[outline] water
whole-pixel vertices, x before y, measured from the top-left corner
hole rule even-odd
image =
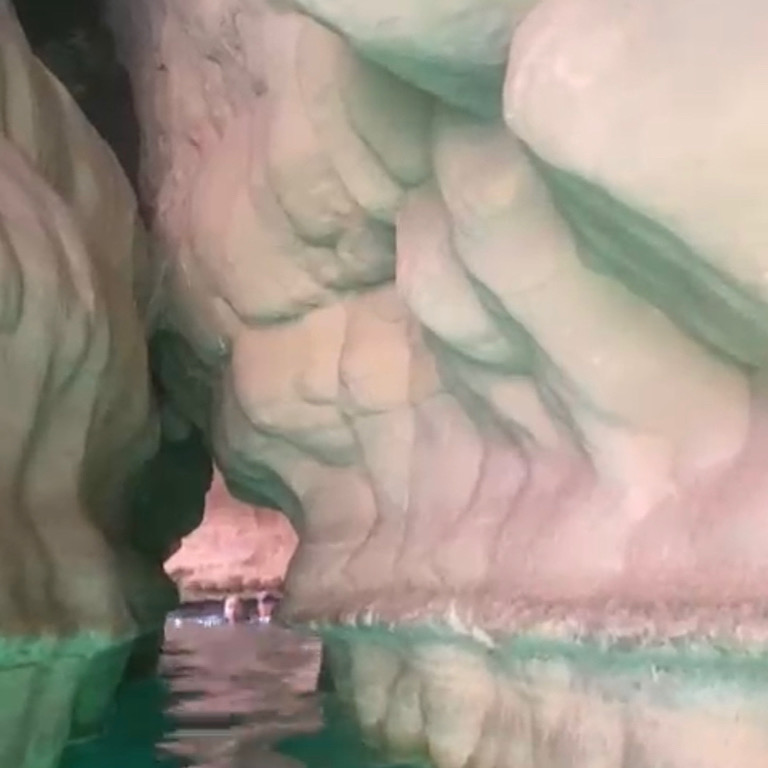
[[[515,755],[526,754],[525,765],[582,767],[621,764],[627,749],[626,764],[671,768],[764,768],[768,763],[768,658],[763,654],[738,654],[710,648],[650,652],[597,650],[572,644],[565,647],[527,639],[490,654],[485,646],[400,630],[391,637],[374,628],[358,629],[353,632],[356,654],[367,653],[384,668],[395,668],[400,657],[408,659],[411,686],[397,686],[390,692],[389,705],[401,695],[400,712],[414,686],[428,697],[444,728],[441,732],[433,721],[431,735],[450,742],[490,701],[502,703],[490,716],[497,730],[482,733],[508,751],[510,764],[518,765]],[[317,639],[270,624],[222,624],[219,612],[168,623],[166,643],[158,677],[123,688],[102,738],[70,747],[59,768],[382,768],[387,764],[365,746],[334,695],[316,691],[321,652]],[[338,670],[348,669],[343,646],[331,645]],[[486,686],[492,679],[496,693],[489,700]]]
[[[102,738],[68,748],[60,768],[336,768],[367,768],[381,765],[358,738],[354,729],[342,715],[333,696],[315,691],[321,653],[317,639],[270,624],[225,625],[188,620],[168,622],[165,648],[157,678],[127,685],[120,693]]]

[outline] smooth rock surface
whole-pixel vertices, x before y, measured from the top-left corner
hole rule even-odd
[[[87,122],[64,87],[33,56],[7,0],[0,0],[0,358],[2,443],[0,457],[0,765],[18,768],[54,768],[68,735],[81,736],[96,730],[119,680],[134,638],[157,629],[177,596],[158,559],[129,539],[136,513],[159,499],[146,497],[146,469],[154,464],[161,439],[166,444],[152,401],[146,345],[156,278],[133,193],[113,154]]]

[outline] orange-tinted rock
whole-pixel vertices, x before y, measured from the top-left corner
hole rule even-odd
[[[296,534],[284,515],[274,510],[254,507],[234,499],[227,491],[218,473],[208,494],[202,525],[183,540],[180,549],[165,563],[166,570],[179,586],[182,598],[191,600],[235,594],[248,595],[263,587],[281,584],[297,543]]]

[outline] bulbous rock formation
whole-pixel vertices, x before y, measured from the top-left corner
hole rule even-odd
[[[558,2],[454,4],[402,3],[383,24],[378,7],[316,2],[298,3],[349,40],[303,14],[258,3],[112,3],[134,78],[145,137],[144,180],[171,270],[166,322],[175,352],[166,354],[166,380],[191,419],[210,429],[224,473],[241,496],[273,496],[298,522],[303,540],[292,571],[291,602],[296,615],[324,618],[371,609],[397,614],[404,598],[419,606],[456,598],[479,620],[519,596],[568,604],[588,600],[717,602],[759,599],[768,565],[760,516],[765,315],[761,237],[761,109],[742,73],[758,68],[757,47],[728,45],[742,27],[756,40],[763,13],[729,13],[727,25],[678,1],[661,20],[661,3]],[[504,91],[498,90],[499,116],[463,111],[417,64],[458,36],[463,23],[483,26],[490,40],[512,42]],[[489,45],[467,46],[467,71],[489,72],[499,63]],[[378,59],[419,88],[365,58],[370,48]],[[700,52],[709,51],[706,68],[686,66]],[[662,22],[669,33],[659,40],[650,30]]]
[[[440,766],[542,764],[544,753],[520,755],[498,736],[521,719],[532,734],[547,717],[571,724],[569,707],[514,708],[514,680],[486,685],[486,663],[407,640],[406,624],[430,622],[472,635],[497,666],[509,635],[655,643],[678,639],[747,644],[765,638],[763,586],[768,572],[765,477],[767,284],[764,100],[760,99],[768,11],[748,0],[723,5],[682,0],[397,0],[387,4],[312,0],[270,4],[264,0],[110,0],[112,22],[133,79],[144,137],[142,186],[168,279],[158,352],[163,383],[186,418],[208,433],[230,488],[248,503],[276,505],[293,518],[301,541],[289,574],[284,614],[299,621],[392,622],[418,673],[388,652],[351,652],[351,683],[361,719],[381,731],[386,718],[365,713],[398,686],[396,723],[383,734],[406,751],[426,750]],[[649,714],[642,756],[617,737],[604,764],[692,766],[715,758],[693,737],[689,751]],[[728,758],[743,765],[763,765],[768,750],[754,715],[739,715],[750,732]],[[467,679],[499,706],[478,707],[473,727],[454,728]],[[551,765],[594,765],[600,747],[551,752]]]
[[[758,94],[768,13],[745,0],[725,9],[680,1],[551,0],[369,4],[300,0],[295,10],[259,2],[112,1],[113,16],[135,84],[144,135],[144,185],[170,265],[165,380],[189,419],[209,430],[230,487],[252,503],[268,498],[292,516],[301,534],[284,607],[288,618],[334,622],[434,622],[474,635],[485,650],[511,634],[661,643],[675,637],[748,642],[766,636],[761,612],[768,557],[764,503],[766,306],[762,160],[768,149]],[[490,738],[512,714],[480,706],[475,730],[457,712],[466,680],[480,681],[488,672],[434,646],[419,649],[403,641],[409,655],[424,659],[425,678],[403,674],[385,651],[351,651],[346,666],[362,720],[381,732],[383,715],[365,714],[401,679],[403,709],[385,735],[397,746],[427,750],[440,765],[513,765],[516,758]],[[675,766],[691,766],[692,752],[649,748],[649,756]],[[750,740],[740,760],[766,757]],[[413,720],[419,700],[432,724]],[[453,669],[457,680],[428,694]]]

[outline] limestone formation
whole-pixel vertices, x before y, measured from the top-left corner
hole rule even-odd
[[[764,767],[768,744],[764,720],[766,689],[749,682],[766,659],[753,660],[725,673],[721,658],[713,656],[688,657],[687,668],[675,668],[674,653],[629,659],[622,656],[552,647],[543,655],[541,646],[498,648],[492,653],[481,643],[450,644],[438,637],[382,637],[380,631],[360,631],[353,642],[337,637],[332,640],[330,657],[339,694],[356,712],[368,740],[415,764],[479,768],[714,768],[735,764],[749,768]]]
[[[387,11],[318,0],[299,4],[338,34],[302,13],[259,3],[113,2],[114,22],[134,78],[145,139],[144,185],[155,213],[153,228],[171,264],[165,324],[178,349],[166,367],[166,381],[189,418],[209,430],[228,481],[247,500],[266,494],[293,516],[303,536],[290,581],[294,613],[332,617],[419,594],[424,604],[454,598],[481,616],[476,591],[493,614],[514,596],[568,603],[592,599],[726,601],[759,599],[768,563],[760,545],[762,480],[754,474],[762,451],[764,315],[761,235],[761,105],[742,73],[759,69],[759,46],[731,49],[740,29],[756,40],[765,15],[746,3],[743,13],[701,14],[685,3],[575,2],[436,4],[403,3]],[[463,23],[510,49],[496,116],[472,112],[409,68],[445,49],[455,56]],[[468,71],[489,72],[498,66],[498,50],[479,42],[462,53]],[[687,65],[710,50],[705,69]],[[661,40],[650,31],[662,22],[670,32]]]
[[[188,419],[207,430],[228,482],[246,502],[267,498],[291,515],[301,539],[290,569],[284,615],[298,621],[447,626],[493,645],[512,635],[640,646],[680,638],[745,647],[765,637],[764,590],[768,569],[765,474],[767,297],[765,108],[762,93],[768,11],[751,0],[727,4],[681,0],[396,0],[392,2],[111,0],[113,25],[134,81],[144,138],[143,186],[170,266],[165,321],[172,342],[164,380]],[[487,721],[462,741],[429,749],[440,766],[544,764],[508,753],[479,755]],[[386,699],[390,662],[361,660],[367,681],[357,709]],[[403,683],[402,728],[416,729],[411,679]],[[697,756],[650,751],[651,763],[691,767]],[[460,662],[437,654],[428,663],[438,678]],[[642,758],[603,757],[604,765],[645,765]],[[578,765],[597,765],[586,751]]]
[[[292,519],[301,541],[289,573],[283,615],[333,631],[336,624],[376,625],[375,641],[342,633],[336,677],[366,728],[403,753],[427,753],[441,768],[534,766],[763,765],[768,749],[751,697],[706,703],[722,689],[678,680],[658,686],[659,662],[682,665],[697,646],[758,654],[766,639],[765,583],[768,576],[766,369],[768,365],[768,235],[764,80],[768,10],[753,0],[421,0],[108,0],[111,22],[132,80],[143,134],[141,192],[151,218],[152,266],[163,275],[153,347],[159,387],[167,396],[165,439],[191,439],[201,488],[208,479],[204,445],[209,443],[232,491],[246,503],[280,508]],[[160,460],[139,474],[131,514],[117,515],[124,479],[152,449],[144,358],[140,317],[149,295],[128,196],[104,151],[65,96],[28,54],[6,12],[2,18],[3,104],[2,196],[32,220],[23,248],[76,269],[41,269],[25,280],[36,259],[7,259],[2,285],[11,362],[20,355],[8,416],[11,433],[31,436],[9,451],[8,510],[35,529],[54,497],[67,531],[87,531],[61,551],[75,563],[82,548],[106,575],[94,614],[76,626],[126,627],[120,594],[151,595],[145,581],[125,591],[102,538],[114,519],[129,519],[134,548],[163,555],[174,531],[190,528],[196,514],[155,513]],[[615,676],[586,692],[574,648],[608,665],[613,653],[639,661],[642,682]],[[540,678],[521,661],[530,647],[568,659],[552,694],[537,698]],[[729,752],[699,738],[714,723]],[[14,253],[22,219],[5,213]],[[689,720],[669,713],[683,700],[693,702]],[[24,318],[38,345],[21,344]],[[20,505],[18,486],[42,495]],[[41,433],[42,417],[67,423]],[[424,625],[436,629],[438,641],[423,643]],[[8,610],[34,604],[12,595]],[[142,534],[151,519],[161,532]]]
[[[152,401],[146,345],[156,281],[144,231],[137,218],[134,194],[111,152],[82,115],[63,86],[33,57],[8,2],[0,0],[0,376],[2,380],[0,486],[0,765],[16,768],[53,768],[69,734],[82,735],[97,727],[119,679],[135,638],[160,630],[166,611],[175,604],[175,589],[162,570],[162,559],[141,544],[147,533],[132,539],[138,516],[152,508],[157,514],[161,500],[150,492],[151,476],[161,464],[167,474],[177,448],[159,424]],[[193,508],[209,479],[203,469]],[[173,478],[163,486],[173,493]]]
[[[144,186],[170,266],[165,322],[176,351],[169,352],[165,381],[188,419],[207,429],[228,482],[246,502],[268,499],[292,517],[301,541],[290,570],[283,616],[328,627],[335,623],[445,626],[495,647],[511,636],[641,647],[680,640],[746,648],[765,639],[764,586],[768,572],[765,472],[767,328],[766,140],[763,85],[768,11],[751,0],[724,4],[686,0],[416,0],[411,2],[111,0],[113,23],[134,82],[144,138]],[[426,675],[397,675],[398,662],[352,647],[339,674],[359,690],[351,696],[363,721],[382,731],[382,715],[367,712],[396,688],[402,707],[383,731],[389,744],[425,749],[441,767],[544,765],[521,747],[489,745],[481,733],[545,717],[497,697],[516,697],[514,682],[492,682],[482,662],[424,650]],[[593,728],[577,703],[553,714],[575,740],[582,725],[608,752],[575,751],[554,731],[549,765],[710,765],[702,755],[671,744],[672,720],[628,726],[620,707]],[[766,742],[750,732],[746,739],[728,759],[756,766],[768,758]],[[460,701],[469,679],[502,709],[475,723],[483,709]],[[417,720],[430,706],[414,691],[437,684],[443,729]],[[619,735],[667,744],[629,758]],[[614,736],[596,732],[621,720]],[[436,727],[449,741],[432,745]],[[409,657],[423,652],[403,641]]]

